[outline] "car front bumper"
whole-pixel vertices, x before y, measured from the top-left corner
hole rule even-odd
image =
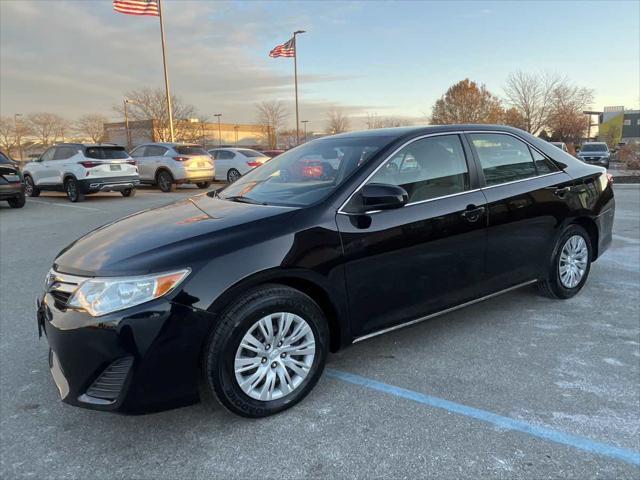
[[[194,402],[198,399],[197,387],[200,352],[213,318],[210,314],[162,299],[99,317],[92,317],[85,312],[64,308],[50,293],[36,299],[37,319],[39,334],[45,333],[50,349],[49,366],[62,400],[71,405],[100,410],[145,411],[171,407]]]

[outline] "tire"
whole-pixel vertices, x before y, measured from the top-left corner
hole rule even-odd
[[[200,182],[196,183],[197,187],[200,189],[204,189],[209,188],[212,182],[208,181],[204,181],[206,182]]]
[[[238,180],[241,176],[240,172],[236,169],[233,168],[227,171],[227,179],[228,183],[233,183]]]
[[[40,189],[36,187],[31,177],[27,175],[25,175],[25,194],[30,197],[38,197],[41,193]]]
[[[8,201],[9,206],[12,208],[21,208],[25,206],[26,200],[25,195],[23,192],[19,197],[10,199]]]
[[[84,194],[80,190],[80,186],[75,178],[70,177],[66,180],[64,184],[68,199],[73,203],[80,202],[84,200]]]
[[[128,197],[132,197],[136,195],[136,189],[134,188],[129,188],[120,192],[122,196],[126,198]]]
[[[200,378],[200,394],[202,402],[213,406],[220,404],[233,413],[250,418],[259,418],[275,414],[291,407],[299,402],[312,390],[322,373],[326,360],[329,334],[326,320],[320,307],[307,295],[290,287],[272,284],[256,288],[243,295],[225,310],[211,332],[203,350]],[[287,358],[287,352],[309,343],[312,338],[315,349],[313,355],[292,355]],[[239,347],[250,331],[260,348],[251,359],[252,351]],[[271,338],[275,344],[278,340],[278,326],[285,321],[291,321],[290,327],[281,342],[273,346],[263,343]],[[273,337],[265,337],[257,323],[271,321]],[[241,387],[240,382],[254,377],[259,376],[256,387]],[[235,366],[238,361],[242,363],[250,362],[244,372],[236,373]],[[307,332],[301,339],[295,339],[296,328],[300,328]],[[312,347],[308,346],[298,351],[308,353]],[[258,398],[261,391],[266,392],[264,399]],[[296,340],[291,344],[287,345],[287,339]],[[285,387],[290,382],[291,390]],[[305,368],[299,368],[304,362]]]
[[[546,279],[539,282],[538,286],[542,294],[550,298],[563,299],[571,298],[581,290],[587,281],[593,256],[593,251],[589,235],[584,228],[578,225],[572,224],[563,230],[553,251]],[[569,276],[561,274],[561,268],[567,272]],[[575,273],[575,277],[571,278],[571,271]],[[583,247],[576,250],[577,245]]]
[[[175,191],[177,186],[174,182],[174,180],[170,172],[164,170],[160,170],[156,175],[156,182],[161,191],[166,193]]]

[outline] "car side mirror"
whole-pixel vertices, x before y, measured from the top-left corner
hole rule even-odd
[[[388,210],[403,207],[408,201],[408,194],[405,189],[399,186],[389,184],[373,183],[364,186],[361,190],[362,207],[364,212],[375,210]]]

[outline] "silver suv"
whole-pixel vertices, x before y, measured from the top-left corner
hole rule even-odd
[[[36,160],[26,164],[23,169],[26,196],[35,197],[39,196],[41,191],[45,190],[66,192],[70,201],[75,202],[82,201],[85,194],[107,191],[119,191],[125,198],[135,195],[135,187],[140,183],[136,164],[123,147],[103,144],[96,145],[90,144],[65,143],[50,147]]]
[[[215,172],[212,158],[201,146],[189,144],[165,143],[151,143],[138,146],[131,151],[131,155],[137,162],[140,174],[140,178],[142,183],[156,184],[164,192],[174,191],[177,184],[188,183],[196,184],[200,189],[208,188],[213,180]]]

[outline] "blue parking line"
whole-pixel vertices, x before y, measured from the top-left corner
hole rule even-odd
[[[382,392],[430,406],[469,417],[506,429],[525,433],[546,440],[573,447],[588,452],[620,460],[636,466],[640,466],[640,452],[617,447],[592,440],[524,422],[490,412],[421,393],[398,387],[350,373],[332,369],[326,369],[327,376],[374,390]]]

